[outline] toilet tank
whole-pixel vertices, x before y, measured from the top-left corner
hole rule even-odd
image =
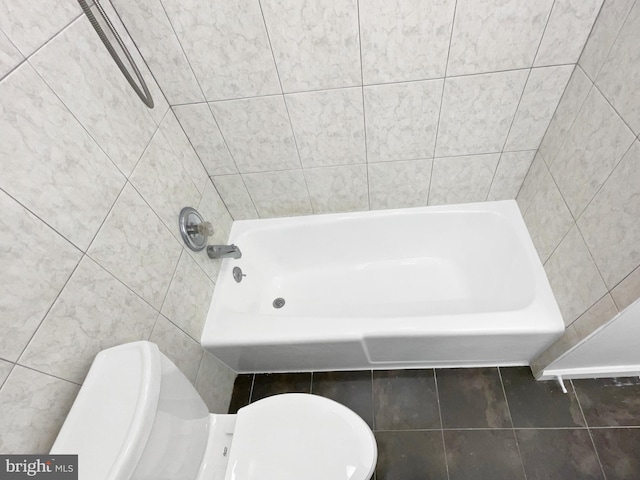
[[[208,436],[209,414],[208,409],[190,382],[168,358],[163,355],[155,344],[143,341],[125,344],[102,351],[97,355],[51,450],[51,454],[78,454],[80,480],[195,480],[203,456]]]

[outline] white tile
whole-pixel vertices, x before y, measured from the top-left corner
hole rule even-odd
[[[89,258],[85,256],[43,322],[18,363],[81,384],[95,355],[103,349],[131,341],[146,340],[150,335],[158,313],[119,281]]]
[[[196,377],[201,361],[203,351],[200,345],[162,315],[160,315],[149,339],[152,342],[157,344],[161,352],[167,356],[189,380],[192,384],[196,382]]]
[[[447,78],[445,82],[442,108],[438,130],[436,156],[445,156],[490,153],[502,151],[503,147],[528,75],[528,70],[515,71],[451,78]]]
[[[17,365],[0,392],[0,401],[3,413],[0,417],[0,450],[5,454],[41,454],[49,451],[68,413],[79,390],[80,386]]]
[[[579,338],[583,339],[614,318],[618,312],[618,310],[611,296],[607,294],[582,315],[572,324]]]
[[[14,364],[3,360],[0,360],[0,387],[1,387],[7,378],[14,366]]]
[[[195,386],[200,395],[207,405],[210,412],[224,414],[228,413],[228,409],[230,402],[236,376],[236,373],[217,359],[207,352],[204,352],[199,370],[196,379]]]
[[[166,297],[162,306],[161,313],[195,340],[199,341],[206,318],[214,288],[214,283],[204,272],[193,258],[184,251],[172,280]]]
[[[501,154],[488,154],[484,155],[436,158],[434,160],[429,197],[429,205],[452,204],[485,201]]]
[[[567,135],[564,143],[551,167],[551,171],[573,215],[577,218],[620,160],[634,140],[634,135],[602,96],[596,89],[592,89],[585,102],[582,109]]]
[[[207,103],[205,103],[173,106],[174,112],[210,176],[217,175],[223,175],[237,173],[237,169]]]
[[[358,36],[358,12],[356,0],[262,0],[261,3],[283,90],[289,92],[354,86],[361,84],[360,50]]]
[[[526,225],[542,263],[546,261],[574,224],[574,220],[549,172],[545,170],[544,177],[524,217]]]
[[[166,14],[161,0],[140,0],[133,2],[126,0],[113,0],[115,6],[125,22],[130,33],[155,76],[171,104],[197,102],[203,101],[204,97],[178,39]]]
[[[578,220],[578,224],[596,263],[608,287],[612,288],[637,267],[640,263],[640,141],[636,140],[633,145]]]
[[[196,205],[200,201],[201,195],[168,142],[162,132],[158,131],[153,138],[130,178],[131,183],[161,219],[177,240],[181,239],[177,218],[182,208]]]
[[[420,160],[376,163],[368,164],[368,177],[370,204],[371,210],[382,209],[426,206],[427,204],[432,165],[432,159]]]
[[[605,0],[597,19],[579,60],[579,64],[591,79],[595,79],[599,71],[606,59],[607,55],[615,40],[635,0]]]
[[[366,126],[368,161],[373,162],[429,158],[433,156],[443,84],[443,80],[426,81],[384,85],[370,86],[364,88]]]
[[[538,148],[568,82],[574,68],[573,64],[564,66],[537,68],[532,69],[526,85],[505,145],[505,150],[522,150]]]
[[[115,166],[37,74],[28,63],[24,63],[0,83],[0,103],[2,110],[0,117],[0,162],[4,168],[0,179],[0,187],[80,248],[86,249],[125,183],[125,179]]]
[[[362,46],[363,79],[365,84],[397,82],[444,77],[455,6],[455,1],[449,0],[361,0],[359,4],[360,22],[360,31]]]
[[[80,18],[31,57],[29,61],[47,83],[126,176],[130,174],[156,129],[155,121],[147,114],[147,108],[139,99],[113,61],[90,24],[85,18]]]
[[[563,317],[565,325],[569,325],[587,310],[607,292],[607,288],[602,280],[577,227],[575,225],[569,232],[545,264],[545,270],[557,302]]]
[[[174,153],[176,158],[179,160],[184,170],[188,175],[193,183],[196,187],[199,193],[202,193],[209,179],[207,172],[182,128],[172,111],[169,111],[160,126],[160,130],[164,136]]]
[[[630,126],[636,134],[640,134],[640,97],[637,86],[640,79],[640,43],[637,38],[640,30],[640,3],[636,2],[629,14],[595,82],[598,87]]]
[[[15,67],[24,60],[24,58],[7,36],[0,30],[0,78],[4,77],[8,73]]]
[[[349,166],[328,167],[305,169],[304,172],[314,213],[323,213],[344,212],[368,210],[368,194],[366,165],[353,165]]]
[[[240,0],[232,2],[224,0],[163,0],[164,5],[194,71],[208,101],[281,93],[276,70],[271,52],[259,2],[254,0]]]
[[[515,199],[521,187],[537,151],[506,152],[502,153],[487,199],[488,201],[497,200]]]
[[[544,160],[538,151],[527,173],[520,189],[516,197],[517,202],[521,212],[524,215],[530,206],[532,200],[545,174],[548,170],[544,161]]]
[[[0,246],[0,271],[4,273],[0,277],[0,329],[3,333],[0,339],[0,357],[14,361],[18,358],[82,256],[80,251],[0,190]],[[25,254],[24,239],[28,239],[28,253]]]
[[[540,145],[539,150],[548,166],[551,166],[557,154],[560,149],[568,131],[577,117],[588,94],[593,84],[579,67],[576,66],[571,77]]]
[[[254,219],[259,217],[245,185],[240,175],[225,175],[221,176],[212,177],[215,186],[234,220]]]
[[[638,267],[611,290],[611,294],[619,310],[622,310],[627,307],[640,298],[640,267]]]
[[[180,255],[181,247],[177,239],[173,237],[168,229],[131,185],[127,184],[88,251],[89,256],[157,309],[161,306]],[[176,213],[176,223],[179,209]]]
[[[603,0],[555,0],[550,18],[546,27],[534,64],[536,66],[576,63],[582,51],[602,4]]]
[[[241,173],[300,168],[300,162],[296,148],[292,131],[283,96],[266,97],[210,103],[212,110],[222,133]]]
[[[554,0],[529,1],[525,0],[458,0],[448,62],[447,75],[457,75],[497,71],[531,67]]]
[[[313,213],[305,179],[301,169],[284,171],[244,174],[243,178],[260,218],[267,218],[309,214]]]
[[[285,95],[285,98],[302,163],[305,168],[324,166],[366,163],[363,109],[363,99],[361,87]]]
[[[69,24],[72,20],[80,15],[82,11],[77,1],[71,0],[43,0],[35,2],[8,0],[0,0],[0,27],[17,47],[25,57],[29,55]]]

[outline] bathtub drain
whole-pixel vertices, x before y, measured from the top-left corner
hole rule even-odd
[[[284,299],[279,297],[274,300],[272,304],[274,308],[278,309],[283,307],[285,305],[285,301]]]

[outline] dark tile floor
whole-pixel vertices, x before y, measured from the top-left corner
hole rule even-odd
[[[230,414],[253,401],[278,393],[301,392],[321,395],[342,403],[360,415],[374,429],[379,451],[375,480],[450,479],[498,480],[579,479],[640,480],[640,380],[636,377],[566,382],[570,393],[564,395],[555,382],[535,382],[528,368],[482,368],[478,369],[440,369],[239,375],[236,381],[230,408]]]

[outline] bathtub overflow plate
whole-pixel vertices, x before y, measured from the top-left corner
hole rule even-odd
[[[285,301],[284,299],[279,297],[274,300],[272,304],[273,304],[273,307],[277,309],[281,308],[285,305]]]

